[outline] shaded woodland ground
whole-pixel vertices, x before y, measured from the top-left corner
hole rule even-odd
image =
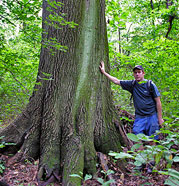
[[[145,171],[141,173],[141,176],[135,175],[135,173],[133,173],[133,167],[129,165],[127,167],[127,171],[128,172],[124,173],[120,170],[118,163],[115,163],[109,159],[107,159],[108,163],[108,167],[112,170],[116,171],[115,172],[112,176],[115,180],[115,184],[112,185],[121,186],[119,185],[128,186],[134,186],[149,185],[148,182],[151,185],[156,186],[163,186],[164,182],[167,177],[168,176],[158,175],[154,173],[150,175],[145,172]],[[6,168],[4,174],[0,176],[0,180],[1,180],[5,181],[8,185],[13,186],[35,186],[39,184],[36,180],[36,176],[38,169],[38,161],[36,161],[32,163],[28,162],[23,163],[21,162],[16,163],[11,165],[5,164]],[[100,186],[101,184],[95,179],[93,180],[87,180],[84,184],[83,182],[83,186],[88,186],[86,185],[93,186]],[[103,169],[100,162],[99,165],[97,169],[97,177],[103,178],[103,180],[105,176],[102,172]],[[7,163],[8,161],[8,157],[6,156],[1,156]],[[58,182],[57,182],[53,184],[48,184],[54,186],[62,185]]]
[[[142,172],[138,173],[134,170],[134,166],[130,164],[126,164],[126,170],[120,170],[120,161],[115,161],[109,156],[103,154],[99,152],[97,155],[98,156],[97,173],[96,178],[83,181],[82,185],[85,186],[89,185],[90,186],[98,186],[103,185],[97,180],[101,177],[104,182],[106,182],[111,179],[115,180],[115,182],[110,184],[110,186],[141,186],[141,185],[145,186],[149,185],[156,186],[164,186],[164,182],[169,177],[165,175],[160,175],[157,173],[147,174],[146,167]],[[12,163],[10,156],[2,155],[1,153],[1,160],[6,168],[3,174],[0,175],[0,181],[10,186],[34,186],[39,185],[36,179],[36,177],[38,170],[38,166],[39,160],[35,161],[15,162]],[[132,121],[129,125],[124,119],[123,122],[123,129],[127,132],[131,132]],[[43,185],[60,186],[61,184],[59,179],[57,182],[49,184],[48,183],[40,182]],[[123,116],[126,116],[131,119],[133,119],[133,116],[124,111],[125,112],[119,113]],[[178,163],[174,164],[172,168],[179,171]],[[110,174],[104,173],[112,170],[115,173]],[[131,149],[124,146],[124,152]]]

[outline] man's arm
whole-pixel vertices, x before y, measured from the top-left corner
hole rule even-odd
[[[102,73],[110,80],[114,83],[120,85],[120,80],[119,80],[116,78],[112,76],[106,72],[105,71],[104,63],[102,60],[99,67],[101,71],[101,73]]]
[[[155,98],[157,111],[158,117],[159,125],[162,126],[162,124],[164,121],[162,117],[162,107],[160,99],[160,97],[157,97]]]

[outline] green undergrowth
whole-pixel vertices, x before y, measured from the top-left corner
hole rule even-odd
[[[144,165],[151,165],[151,162],[155,162],[152,170],[152,174],[156,173],[169,176],[168,177],[163,184],[173,186],[179,185],[179,173],[176,169],[176,168],[179,163],[179,148],[178,150],[179,144],[179,124],[178,120],[175,120],[171,122],[166,122],[164,123],[164,127],[162,128],[158,132],[159,138],[161,135],[163,139],[162,139],[158,141],[147,136],[143,134],[133,135],[135,134],[129,133],[128,132],[127,137],[134,142],[134,144],[131,148],[131,149],[126,152],[119,152],[121,153],[114,152],[110,152],[109,155],[115,159],[127,159],[129,164],[131,164],[135,167],[138,167]],[[134,168],[134,173],[139,173],[138,175],[142,177],[142,172],[138,172],[138,170]],[[154,145],[149,145],[152,143]]]
[[[161,130],[156,132],[159,136],[160,140],[156,140],[152,138],[147,136],[143,134],[134,135],[134,134],[128,132],[127,137],[135,143],[127,152],[119,152],[121,153],[111,151],[108,155],[115,161],[121,159],[126,159],[129,165],[133,166],[134,170],[132,174],[140,177],[140,179],[146,180],[146,185],[151,184],[147,182],[147,181],[142,174],[144,173],[139,171],[135,168],[145,164],[146,166],[151,164],[151,162],[155,162],[152,168],[152,174],[154,175],[158,174],[159,175],[166,175],[167,177],[165,181],[164,185],[175,186],[179,185],[179,173],[177,169],[176,169],[179,163],[179,148],[178,150],[179,144],[179,125],[178,120],[169,120],[164,123],[164,127],[160,129]],[[105,175],[104,178],[93,178],[92,175],[83,175],[82,171],[78,174],[73,174],[69,176],[76,177],[80,178],[83,183],[90,179],[95,179],[104,186],[109,185],[116,180],[112,180],[106,181],[107,175],[116,173],[112,170],[107,171],[109,172],[100,171]],[[150,145],[151,143],[156,145]]]
[[[10,145],[14,145],[14,143],[7,143],[3,141],[3,138],[5,137],[1,136],[0,139],[0,149],[5,147],[6,146]],[[5,168],[5,163],[1,158],[0,160],[0,174],[4,174],[3,173],[6,167]]]

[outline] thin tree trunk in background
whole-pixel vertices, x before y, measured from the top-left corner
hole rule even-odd
[[[174,17],[175,19],[175,15],[169,15],[168,23],[169,22],[168,30],[165,37],[168,38],[168,36],[172,28]],[[173,1],[171,0],[166,0],[166,8],[169,9],[169,5],[170,7],[173,3]]]
[[[119,37],[119,53],[122,53],[121,44],[120,45],[121,39],[121,31],[119,27],[118,31]]]
[[[153,0],[150,1],[152,10],[154,10]]]

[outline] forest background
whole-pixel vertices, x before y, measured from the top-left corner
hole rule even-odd
[[[106,16],[108,32],[109,50],[110,63],[111,69],[110,74],[120,79],[133,79],[132,73],[132,69],[137,63],[144,67],[146,73],[145,78],[153,80],[160,90],[163,109],[164,120],[170,123],[179,118],[178,103],[179,72],[178,68],[179,64],[179,8],[177,0],[153,0],[149,1],[143,0],[106,0]],[[19,1],[5,0],[1,0],[0,3],[0,90],[0,126],[5,125],[10,122],[24,109],[33,90],[36,80],[40,55],[42,26],[41,25],[42,20],[41,13],[42,1],[35,1],[23,0]],[[115,106],[117,104],[120,108],[134,114],[134,109],[130,103],[130,95],[125,91],[121,90],[119,86],[111,84]],[[53,44],[62,49],[65,47],[53,40],[44,42],[44,46]],[[48,75],[46,75],[49,81]]]

